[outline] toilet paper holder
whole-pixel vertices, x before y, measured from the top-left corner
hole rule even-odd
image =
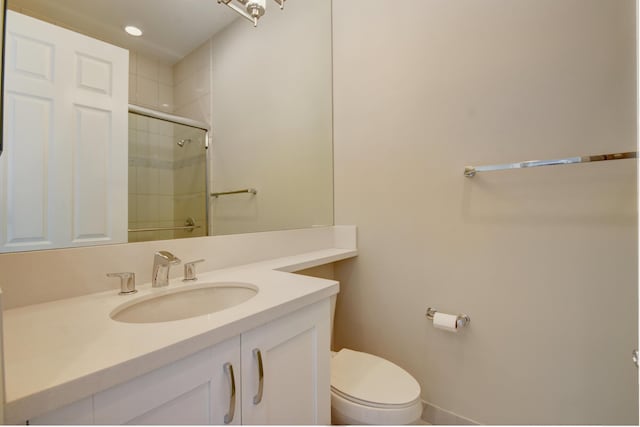
[[[467,326],[470,322],[471,320],[469,316],[465,314],[458,314],[457,316],[456,325],[457,323],[457,328],[461,328]],[[425,315],[428,319],[433,320],[435,315],[438,311],[430,307],[428,307]]]

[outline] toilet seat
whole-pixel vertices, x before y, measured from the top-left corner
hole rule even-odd
[[[420,387],[416,380],[406,371],[393,363],[377,356],[348,349],[342,349],[331,360],[331,387],[340,393],[343,397],[368,406],[385,407],[407,406],[420,397]]]
[[[420,398],[420,387],[416,380],[406,371],[393,363],[377,356],[347,349],[343,349],[331,358],[331,395],[333,415],[349,424],[409,424],[420,418],[422,410],[422,406]]]
[[[402,409],[410,407],[416,403],[416,401],[409,402],[405,404],[383,404],[366,401],[359,399],[356,397],[348,395],[333,387],[331,387],[331,392],[343,399],[350,402],[367,407],[382,409]]]

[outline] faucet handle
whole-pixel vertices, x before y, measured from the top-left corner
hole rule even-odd
[[[189,262],[184,264],[184,276],[183,281],[193,281],[197,280],[196,273],[196,264],[201,263],[205,261],[204,259],[200,259],[198,260]]]
[[[121,282],[121,290],[118,295],[128,295],[136,293],[137,291],[135,288],[135,273],[131,272],[122,272],[120,273],[107,273],[107,277],[115,277],[120,278]]]

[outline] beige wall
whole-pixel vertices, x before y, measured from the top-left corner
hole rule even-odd
[[[470,180],[462,176],[464,166],[636,150],[635,14],[634,0],[404,0],[334,0],[335,223],[358,225],[359,258],[338,264],[336,275],[341,282],[336,329],[336,344],[379,354],[403,366],[419,380],[425,401],[483,424],[613,424],[638,422],[638,371],[631,361],[631,350],[637,347],[637,207],[635,161],[627,161],[488,173]],[[434,329],[424,315],[428,305],[449,313],[466,312],[473,319],[468,329],[456,335]]]
[[[255,29],[247,20],[236,20],[212,39],[212,117],[213,135],[211,181],[213,191],[226,191],[254,187],[258,192],[257,196],[239,195],[211,199],[212,230],[214,234],[223,234],[306,227],[333,223],[332,189],[331,52],[331,3],[325,0],[298,0],[287,2],[284,11],[280,11],[273,2],[269,2],[267,12]]]

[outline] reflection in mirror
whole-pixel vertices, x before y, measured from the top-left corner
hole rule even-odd
[[[0,67],[0,156],[2,155],[3,149],[2,126],[2,122],[1,118],[3,114],[3,92],[4,82],[2,70],[4,69],[4,30],[6,15],[6,7],[5,0],[0,0],[0,44],[2,47],[0,51],[1,52]]]
[[[129,117],[128,222],[128,242],[135,242],[190,237],[206,236],[207,227],[206,142],[207,130],[129,112]]]
[[[5,154],[0,159],[0,252],[5,252],[311,227],[333,224],[331,57],[331,2],[327,0],[288,0],[282,12],[270,1],[257,29],[229,9],[210,0],[61,0],[8,0],[9,26],[25,21],[26,28],[7,31],[7,53],[4,125]],[[168,130],[168,121],[128,114],[129,105],[197,122],[211,130],[209,139],[203,130],[180,126]],[[213,198],[209,194],[255,187],[257,194],[241,193]],[[141,37],[130,37],[122,29],[130,23],[144,31]]]

